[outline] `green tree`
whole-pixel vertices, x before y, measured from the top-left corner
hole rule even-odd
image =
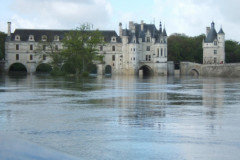
[[[54,41],[54,36],[56,35],[51,35],[51,34],[44,38],[38,43],[38,45],[35,51],[37,57],[40,59],[39,64],[43,63],[44,59],[46,59],[46,57],[50,57],[51,60],[47,63],[51,66],[52,66],[52,72],[61,72],[61,69],[64,62],[64,58],[62,53],[60,49],[59,48],[59,43],[58,41]],[[47,65],[43,65],[41,66],[45,66],[43,69],[44,71]]]
[[[71,31],[64,36],[63,42],[64,50],[62,51],[63,57],[64,55],[65,70],[69,71],[73,71],[77,75],[90,71],[85,67],[88,66],[94,61],[92,60],[101,59],[101,57],[97,55],[98,51],[97,46],[104,43],[104,39],[100,31],[98,30],[90,30],[91,28],[89,24],[83,24],[75,30]]]
[[[5,58],[5,40],[7,35],[5,33],[1,32],[0,33],[0,60],[1,60]]]
[[[238,62],[239,64],[240,60],[240,46],[239,42],[231,40],[227,40],[226,42],[225,40],[225,55],[226,63],[236,63]]]
[[[198,63],[202,63],[202,55],[203,51],[202,46],[202,42],[205,37],[204,35],[200,35],[195,37],[189,37],[184,34],[177,34],[177,33],[170,36],[169,35],[168,42],[168,59],[169,61],[173,61],[176,63],[178,63],[182,61],[189,61]]]

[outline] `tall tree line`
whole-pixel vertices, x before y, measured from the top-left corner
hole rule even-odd
[[[204,34],[198,36],[192,37],[187,36],[184,34],[178,34],[176,33],[169,36],[168,41],[168,60],[170,61],[174,61],[174,63],[178,63],[182,61],[187,61],[199,63],[202,63],[203,54],[202,43],[205,38]],[[230,40],[226,40],[225,43],[225,57],[226,63],[240,63],[240,43],[236,41]]]
[[[7,35],[5,33],[1,32],[0,33],[0,60],[1,60],[5,58],[5,40]]]

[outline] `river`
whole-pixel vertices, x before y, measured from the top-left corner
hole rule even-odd
[[[129,76],[96,77],[86,79],[68,78],[53,78],[49,76],[31,75],[18,77],[0,75],[0,132],[9,135],[35,143],[39,145],[51,148],[85,159],[115,159],[119,160],[126,159],[147,159],[186,160],[190,159],[209,160],[238,160],[240,156],[240,85],[239,79],[220,78],[164,77],[141,78]]]

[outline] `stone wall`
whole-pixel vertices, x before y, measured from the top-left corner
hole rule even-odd
[[[240,77],[240,63],[228,64],[200,64],[188,62],[181,62],[180,65],[180,74],[183,76],[197,75],[198,76],[217,77]]]

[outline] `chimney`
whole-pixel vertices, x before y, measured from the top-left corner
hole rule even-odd
[[[11,22],[8,22],[8,36],[11,36]]]
[[[119,36],[122,37],[122,23],[119,23]]]
[[[210,31],[210,27],[206,27],[206,35],[207,37]]]
[[[141,31],[145,30],[144,29],[144,21],[142,19],[141,24]]]
[[[133,21],[130,21],[129,24],[129,28],[132,32],[134,28],[134,24]]]

